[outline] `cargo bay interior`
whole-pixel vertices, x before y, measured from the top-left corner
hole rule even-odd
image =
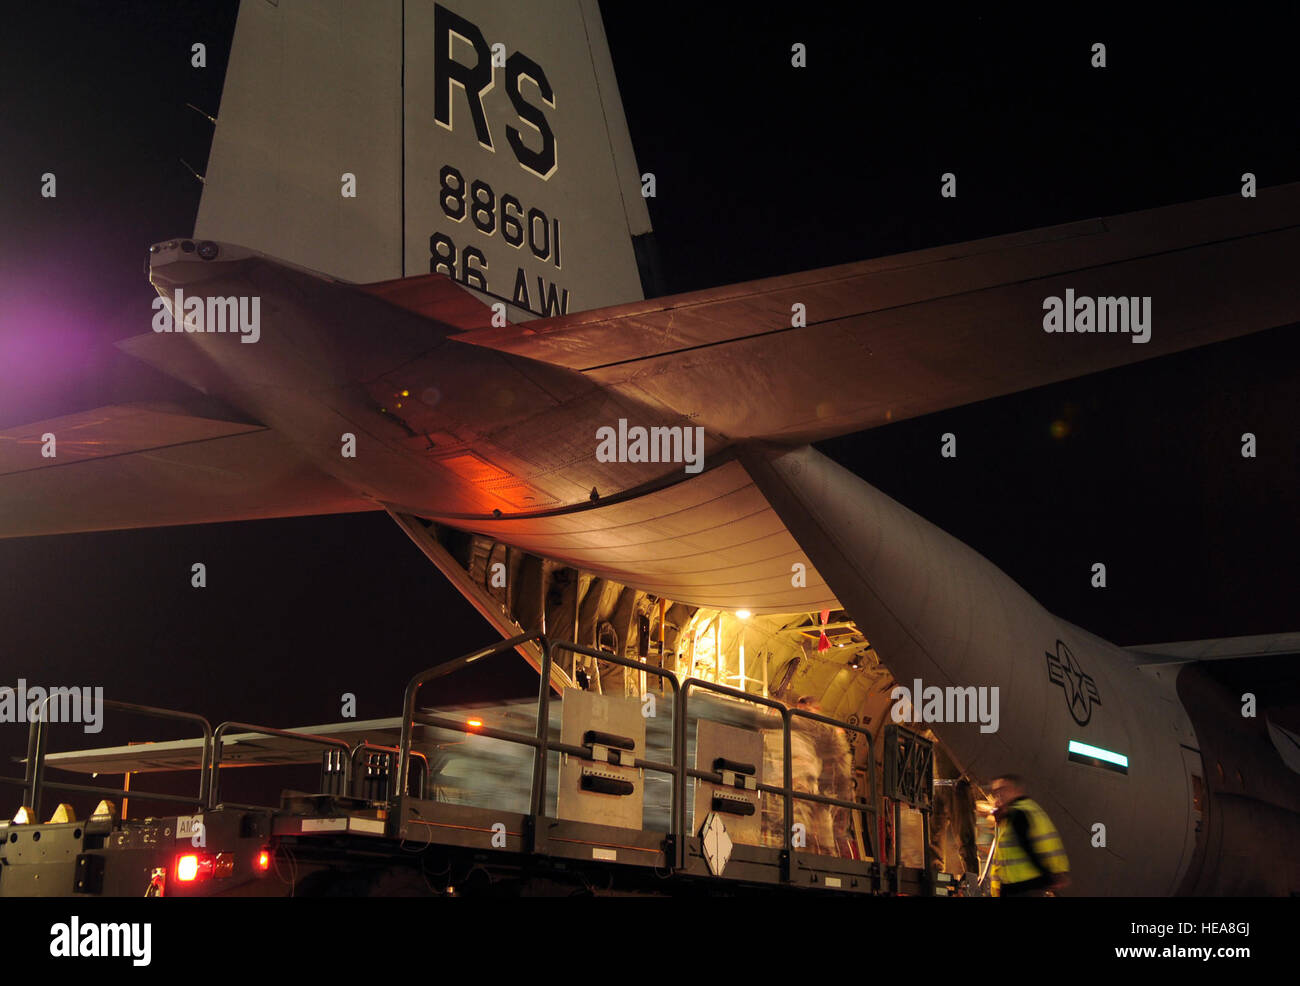
[[[561,713],[574,694],[600,696],[601,710],[583,706],[582,722],[594,715],[632,732],[638,755],[668,761],[674,690],[653,669],[742,691],[754,697],[818,713],[863,730],[865,734],[801,718],[792,721],[790,754],[793,790],[869,804],[873,777],[884,777],[885,728],[890,724],[894,678],[864,631],[841,610],[775,615],[713,609],[667,599],[480,536],[420,521],[421,530],[406,532],[503,635],[531,631],[640,662],[648,670],[635,670],[574,651],[557,658],[552,669],[552,731],[564,732],[564,742],[581,742]],[[686,761],[707,770],[710,764],[753,766],[756,780],[781,786],[783,765],[781,718],[776,710],[713,692],[692,706],[686,729]],[[601,783],[616,791],[623,774],[631,785],[638,772],[611,764],[595,769],[551,755],[555,817],[668,832],[671,778],[645,770],[631,800],[602,797]],[[526,801],[527,750],[477,737],[467,738],[432,729],[425,733],[438,797],[486,807],[494,801],[515,811]],[[795,800],[796,846],[808,852],[857,860],[894,856],[895,814],[887,809],[874,820],[865,812]],[[697,835],[710,810],[719,811],[731,842],[772,847],[782,845],[782,797],[762,792],[727,789],[700,781],[686,806],[688,831]],[[921,813],[903,805],[897,816],[899,864],[922,868],[925,838]],[[535,712],[530,702],[477,710],[483,726],[534,729]],[[960,876],[965,872],[953,828],[931,834],[932,865]],[[981,863],[987,856],[993,829],[989,799],[976,785],[976,840]],[[961,773],[936,737],[927,730],[941,774]],[[541,649],[528,644],[520,649],[534,666],[541,667]]]

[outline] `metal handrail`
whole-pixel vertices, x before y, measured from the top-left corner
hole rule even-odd
[[[48,789],[105,796],[120,796],[126,798],[134,797],[139,800],[168,802],[203,807],[202,803],[195,798],[182,795],[165,794],[160,792],[153,793],[123,788],[112,788],[55,781],[45,781],[42,785],[42,792]],[[19,785],[27,785],[26,779],[0,776],[0,783]],[[34,807],[31,812],[36,815]]]
[[[394,771],[394,800],[398,808],[408,793],[408,775],[414,726],[416,722],[415,702],[420,688],[427,683],[462,669],[477,660],[513,649],[535,640],[543,641],[543,665],[540,683],[540,693],[544,696],[549,693],[550,677],[544,635],[538,631],[513,637],[420,672],[409,680],[404,692],[401,734]],[[465,724],[448,720],[429,724],[471,733],[490,734],[487,730],[472,729]],[[421,716],[421,723],[433,717]],[[400,818],[400,811],[395,813]]]
[[[535,632],[517,636],[422,672],[411,679],[405,693],[401,743],[397,752],[400,761],[404,766],[415,753],[411,748],[413,728],[418,724],[486,737],[531,747],[536,751],[530,798],[530,813],[535,818],[540,818],[545,797],[546,758],[551,749],[582,756],[584,749],[563,744],[550,744],[549,728],[550,688],[555,651],[565,650],[654,674],[666,679],[676,695],[679,687],[675,676],[670,672],[629,659],[573,643],[561,641],[547,642],[543,633]],[[539,672],[539,689],[536,733],[532,735],[486,726],[471,727],[467,723],[430,712],[416,712],[414,706],[419,688],[430,681],[454,673],[476,660],[513,649],[531,641],[541,641],[543,657]],[[663,772],[677,777],[680,773],[679,754],[674,749],[672,763],[636,758],[635,767]],[[410,786],[403,773],[399,772],[398,796],[404,796]],[[673,790],[675,799],[679,785],[674,783]],[[676,745],[676,728],[672,733]],[[674,811],[674,820],[680,816]]]
[[[399,748],[381,745],[363,739],[358,741],[353,745],[350,755],[351,768],[353,772],[353,777],[355,781],[356,757],[363,751],[381,752],[395,755],[399,753]],[[422,760],[424,764],[424,770],[416,798],[422,797],[424,788],[428,778],[429,768],[428,757],[421,751],[411,751],[410,757]]]
[[[886,747],[882,758],[885,769],[885,783],[889,790],[888,800],[892,803],[893,836],[892,841],[892,864],[895,869],[895,884],[898,880],[898,871],[902,868],[900,840],[902,805],[906,802],[910,808],[920,812],[922,819],[923,871],[928,877],[931,872],[930,823],[932,808],[932,770],[929,764],[915,789],[921,791],[924,801],[913,798],[913,791],[903,791],[899,774],[907,774],[921,748],[933,757],[933,743],[916,732],[890,724],[883,730]],[[901,765],[898,758],[899,739],[905,736],[907,762]]]
[[[33,718],[29,730],[28,751],[24,783],[25,788],[23,804],[35,817],[39,817],[43,788],[104,795],[129,796],[128,790],[44,780],[48,739],[45,716],[39,713],[55,696],[51,693],[38,705],[38,715]],[[206,718],[196,714],[114,700],[103,700],[104,707],[160,718],[174,719],[198,723],[202,728],[203,747],[200,766],[200,788],[197,800],[175,795],[152,795],[147,792],[135,792],[138,798],[202,805],[206,804],[206,776],[213,745],[213,730]],[[17,779],[0,778],[10,783]]]
[[[222,755],[222,740],[228,730],[235,729],[270,736],[282,737],[334,748],[341,748],[345,755],[350,756],[350,748],[346,742],[334,738],[296,732],[234,721],[229,721],[221,724],[216,730],[213,737],[208,796],[208,809],[213,811],[218,803],[219,785],[219,773]],[[345,766],[344,789],[350,791],[351,769],[350,761],[345,758]]]
[[[635,660],[566,641],[554,641],[546,649],[543,664],[543,681],[557,651],[567,651],[588,656],[624,667],[653,674],[668,681],[674,695],[671,752],[671,764],[639,759],[634,760],[637,767],[671,774],[674,778],[670,819],[674,836],[674,866],[679,868],[684,858],[685,826],[681,797],[684,745],[678,741],[683,730],[679,729],[679,709],[684,710],[682,687],[672,672]],[[537,761],[531,803],[531,813],[534,818],[541,818],[545,802],[545,785],[548,752],[552,749],[580,756],[584,750],[565,744],[551,745],[549,734],[549,690],[543,689],[539,700]]]
[[[536,632],[519,635],[426,670],[412,677],[405,688],[400,744],[391,748],[362,740],[350,747],[343,740],[233,721],[223,723],[214,731],[207,719],[196,714],[105,699],[104,706],[143,715],[193,722],[203,727],[199,799],[44,780],[48,733],[45,717],[39,714],[30,723],[26,778],[0,777],[0,782],[24,785],[24,805],[38,818],[44,788],[190,804],[213,810],[217,804],[224,737],[231,729],[285,738],[341,750],[346,754],[345,790],[351,792],[356,756],[365,749],[394,754],[394,778],[391,796],[400,818],[400,801],[409,794],[411,760],[418,757],[425,762],[424,781],[429,779],[429,760],[423,752],[411,749],[415,724],[421,724],[484,736],[531,747],[535,757],[529,808],[534,821],[543,818],[546,797],[548,754],[552,751],[583,757],[587,748],[551,741],[549,719],[551,679],[557,653],[567,651],[667,679],[674,696],[670,763],[636,757],[634,767],[669,774],[673,776],[671,814],[675,869],[685,866],[687,784],[693,778],[720,784],[722,775],[686,765],[689,692],[693,689],[726,696],[777,711],[782,720],[783,776],[781,785],[758,783],[757,790],[783,797],[784,833],[783,844],[787,854],[793,851],[793,802],[798,799],[864,813],[875,823],[880,815],[876,801],[878,793],[873,740],[869,730],[735,688],[692,677],[680,683],[674,673],[633,659],[566,641],[548,642],[544,634]],[[456,672],[476,661],[536,641],[541,641],[541,658],[536,735],[480,726],[476,727],[429,712],[416,712],[415,705],[421,686]],[[791,730],[795,716],[858,733],[866,738],[870,788],[868,801],[849,801],[793,789]],[[38,708],[44,708],[55,695],[49,695]],[[875,847],[878,859],[884,847]]]
[[[865,727],[848,724],[823,715],[794,707],[789,710],[791,723],[795,717],[807,718],[835,727],[858,733],[866,739],[867,747],[866,761],[869,766],[870,796],[868,802],[851,802],[809,793],[792,792],[793,796],[800,799],[844,808],[869,814],[873,829],[878,818],[877,800],[878,796],[873,737]],[[873,846],[875,859],[880,859],[880,848]]]
[[[679,743],[684,758],[685,754],[689,693],[693,688],[725,695],[775,710],[781,716],[783,736],[783,783],[782,787],[783,805],[784,848],[789,853],[792,849],[793,808],[789,793],[792,788],[792,772],[789,710],[783,703],[737,689],[692,677],[683,682],[681,688],[682,706],[678,721]],[[686,788],[689,777],[702,773],[686,767],[679,778],[680,791],[678,800],[679,804],[681,831],[686,832],[685,819]],[[684,849],[683,845],[680,865],[684,865]]]
[[[689,692],[694,689],[720,694],[774,710],[780,714],[782,720],[783,760],[783,783],[780,788],[767,784],[757,784],[757,790],[783,796],[784,850],[793,853],[793,800],[798,799],[868,813],[874,823],[877,817],[874,747],[871,735],[865,728],[848,724],[820,714],[786,706],[782,703],[737,689],[696,678],[689,678],[681,686],[682,709],[678,720],[679,742],[683,756],[685,752]],[[871,793],[869,802],[852,802],[793,789],[791,727],[796,716],[859,733],[867,739],[867,759],[870,766]],[[685,831],[685,810],[687,781],[692,777],[718,784],[721,774],[685,766],[680,781],[681,830]]]

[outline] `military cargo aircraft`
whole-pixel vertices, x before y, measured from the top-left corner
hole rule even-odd
[[[1051,614],[991,562],[810,447],[813,442],[1300,321],[1300,185],[1270,189],[1266,211],[1236,195],[1108,217],[647,300],[651,224],[606,41],[595,0],[557,0],[520,9],[502,0],[330,7],[287,1],[242,4],[194,234],[154,244],[147,269],[159,303],[133,334],[108,340],[115,399],[86,405],[99,383],[50,395],[38,420],[7,422],[0,439],[0,537],[383,510],[506,639],[529,629],[761,696],[812,697],[826,715],[876,731],[901,718],[928,726],[977,787],[1014,770],[1055,821],[1073,864],[1071,894],[1286,893],[1300,889],[1300,866],[1283,847],[1300,841],[1300,788],[1286,728],[1248,718],[1196,662],[1296,650],[1296,635],[1121,648]],[[587,686],[639,700],[657,686],[645,673],[577,654],[551,668],[557,687]],[[827,392],[807,353],[863,385]],[[541,668],[541,650],[525,641],[518,651]]]

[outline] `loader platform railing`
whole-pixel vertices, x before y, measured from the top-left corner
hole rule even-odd
[[[339,751],[344,767],[344,790],[351,788],[352,749],[347,742],[332,737],[315,735],[236,721],[228,721],[221,724],[214,733],[209,769],[210,777],[208,788],[208,809],[215,809],[221,802],[219,797],[220,789],[219,781],[223,750],[223,738],[229,730],[237,729],[247,733],[290,739]],[[228,804],[228,807],[259,809],[267,806]]]
[[[546,646],[543,667],[544,680],[557,652],[563,651],[590,657],[630,669],[655,675],[668,683],[674,695],[670,763],[635,757],[632,766],[673,776],[670,835],[674,835],[673,866],[678,869],[683,864],[685,839],[683,773],[684,769],[685,745],[681,742],[679,725],[683,708],[681,687],[673,673],[642,662],[571,642],[555,641]],[[546,800],[547,753],[553,751],[585,759],[591,755],[591,748],[549,741],[549,728],[541,728],[549,722],[549,692],[543,688],[539,710],[539,744],[534,772],[534,790],[531,809],[534,820],[542,818]]]
[[[197,714],[127,702],[105,699],[101,702],[104,707],[148,717],[195,723],[201,728],[202,744],[198,797],[126,789],[50,780],[45,778],[49,725],[45,712],[49,701],[57,696],[49,695],[41,702],[29,728],[25,775],[22,779],[0,776],[0,783],[24,786],[23,805],[35,818],[39,818],[45,790],[51,790],[82,794],[140,799],[173,803],[202,808],[208,804],[209,765],[213,752],[214,732],[207,719]]]
[[[783,801],[783,845],[787,853],[794,851],[794,803],[796,799],[867,814],[874,829],[878,815],[876,800],[878,796],[872,737],[866,729],[816,713],[786,706],[782,702],[702,679],[688,678],[681,686],[681,711],[676,725],[679,731],[677,744],[685,756],[688,696],[692,690],[706,691],[726,696],[772,710],[781,717],[782,726],[783,777],[781,786],[764,782],[756,783],[756,791],[782,797]],[[833,727],[860,734],[866,741],[870,783],[869,802],[855,802],[793,789],[792,729],[795,718],[804,718]],[[684,815],[688,780],[692,778],[716,784],[724,783],[721,773],[683,765],[680,781],[681,789],[677,800],[681,811],[680,826],[685,829]],[[864,835],[873,830],[863,825]],[[870,845],[872,839],[869,835],[866,841]]]
[[[780,783],[757,783],[757,791],[783,798],[783,847],[787,854],[794,852],[794,802],[800,800],[859,813],[864,816],[861,832],[870,856],[882,862],[875,832],[880,814],[873,738],[867,729],[803,709],[789,708],[776,700],[693,677],[680,683],[673,672],[636,660],[567,641],[549,641],[539,632],[514,637],[421,672],[410,679],[405,691],[401,740],[397,754],[395,802],[411,795],[404,774],[411,758],[414,727],[424,725],[470,735],[481,736],[529,747],[534,751],[529,808],[534,830],[528,849],[535,849],[538,824],[546,815],[548,755],[553,752],[583,758],[589,757],[591,749],[552,740],[550,727],[551,673],[557,653],[567,652],[653,675],[667,682],[673,694],[670,762],[638,757],[630,766],[669,775],[673,778],[670,813],[671,867],[681,870],[685,865],[687,832],[686,812],[690,779],[723,784],[722,774],[686,764],[689,693],[693,691],[705,691],[753,704],[780,716],[784,772]],[[461,719],[416,710],[415,704],[422,686],[456,672],[481,659],[512,650],[528,642],[540,642],[542,649],[536,727],[534,734],[469,724]],[[870,789],[866,800],[852,801],[794,789],[791,732],[798,717],[864,737]],[[400,805],[395,803],[394,819],[401,818]]]
[[[646,748],[620,765],[669,777],[667,818],[625,841],[630,865],[654,868],[694,879],[700,876],[699,816],[688,826],[692,781],[727,786],[737,779],[724,773],[731,756],[725,745],[712,763],[688,763],[690,714],[700,721],[731,722],[730,701],[753,708],[740,719],[750,731],[767,731],[770,743],[779,720],[782,767],[779,777],[754,778],[747,789],[782,799],[779,840],[769,831],[766,844],[747,843],[735,880],[808,886],[824,870],[827,886],[877,891],[884,870],[887,889],[901,890],[898,807],[893,806],[893,852],[878,831],[886,817],[875,765],[876,745],[868,729],[733,687],[693,677],[680,681],[675,673],[647,662],[533,632],[520,634],[419,672],[409,679],[403,693],[401,718],[383,728],[399,732],[396,747],[364,738],[350,742],[324,732],[291,731],[237,721],[224,722],[214,730],[205,718],[194,714],[109,700],[104,706],[126,712],[193,723],[200,729],[198,797],[45,780],[49,724],[41,717],[31,723],[25,778],[0,778],[24,787],[24,805],[38,817],[45,789],[176,803],[212,812],[222,808],[293,812],[301,809],[221,802],[221,769],[235,732],[272,737],[324,750],[320,794],[326,798],[361,795],[384,822],[383,831],[366,834],[403,842],[407,815],[444,833],[444,843],[480,852],[485,847],[474,833],[488,830],[467,814],[479,808],[430,802],[430,755],[414,748],[417,726],[491,739],[528,748],[532,754],[519,760],[520,828],[511,830],[509,852],[572,859],[573,845],[610,845],[617,828],[559,817],[559,800],[549,788],[552,755],[590,761],[594,748],[564,742],[551,724],[557,660],[566,653],[658,677],[672,693],[672,704],[655,744],[669,747],[666,760]],[[432,701],[421,701],[429,687],[483,659],[531,645],[540,649],[536,720],[531,730],[506,728],[440,711]],[[869,789],[853,800],[796,788],[792,735],[803,728],[838,729],[865,739],[865,770]],[[845,852],[839,834],[831,853],[810,851],[796,836],[795,809],[799,801],[851,812],[867,859]],[[920,752],[897,763],[901,750],[886,764],[886,779],[895,800],[914,801],[924,814],[925,742],[919,742]],[[908,872],[909,885],[924,886],[924,870]],[[886,733],[886,752],[901,743],[893,730]],[[328,810],[354,814],[359,808],[344,804]],[[370,780],[358,791],[362,760]],[[261,766],[311,762],[302,759],[274,761]],[[727,700],[705,702],[701,692]],[[241,763],[232,752],[230,765],[258,765]],[[532,771],[525,790],[523,771]]]
[[[423,725],[492,738],[531,747],[538,748],[545,739],[545,722],[539,720],[536,732],[532,735],[486,726],[470,727],[467,723],[432,713],[416,712],[416,702],[422,686],[461,670],[479,660],[515,649],[527,643],[537,641],[542,643],[543,661],[540,669],[539,706],[547,699],[550,685],[550,663],[547,657],[545,636],[539,632],[518,635],[425,670],[410,678],[404,691],[400,738],[394,768],[393,802],[399,816],[401,800],[411,796],[409,778],[414,726]]]

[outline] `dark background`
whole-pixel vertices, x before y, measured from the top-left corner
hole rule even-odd
[[[1244,27],[1215,21],[1152,24],[969,17],[890,22],[833,7],[602,4],[639,166],[657,175],[658,197],[649,203],[670,294],[1062,222],[1239,192],[1241,173],[1254,171],[1261,186],[1254,208],[1268,209],[1269,186],[1300,180],[1300,138],[1290,34],[1253,13]],[[1291,327],[822,443],[824,452],[996,562],[1052,612],[1121,644],[1298,630],[1300,345]],[[416,670],[494,640],[495,634],[382,513],[0,541],[0,684],[104,684],[108,696],[283,726],[338,720],[341,693],[356,693],[360,719],[396,715],[404,682]],[[203,172],[212,126],[185,103],[217,116],[235,3],[66,3],[6,11],[0,54],[0,392],[21,385],[5,352],[36,310],[50,333],[73,340],[150,299],[140,263],[150,243],[192,231],[201,186],[180,160]],[[461,696],[520,693],[529,679],[511,658],[463,688]],[[25,728],[0,726],[0,753],[21,751]],[[939,435],[956,432],[960,457],[940,459]],[[956,172],[959,198],[940,199],[939,175]],[[58,199],[39,197],[41,172],[58,174]],[[1109,68],[1089,67],[1092,42],[1106,42]],[[1092,562],[1106,562],[1109,588],[1089,587]],[[1241,433],[1258,435],[1259,458],[1240,457]],[[208,589],[190,588],[192,562],[207,564]],[[208,68],[190,67],[190,44],[207,43]],[[790,67],[790,44],[807,44],[808,68]],[[827,386],[868,385],[825,366]]]

